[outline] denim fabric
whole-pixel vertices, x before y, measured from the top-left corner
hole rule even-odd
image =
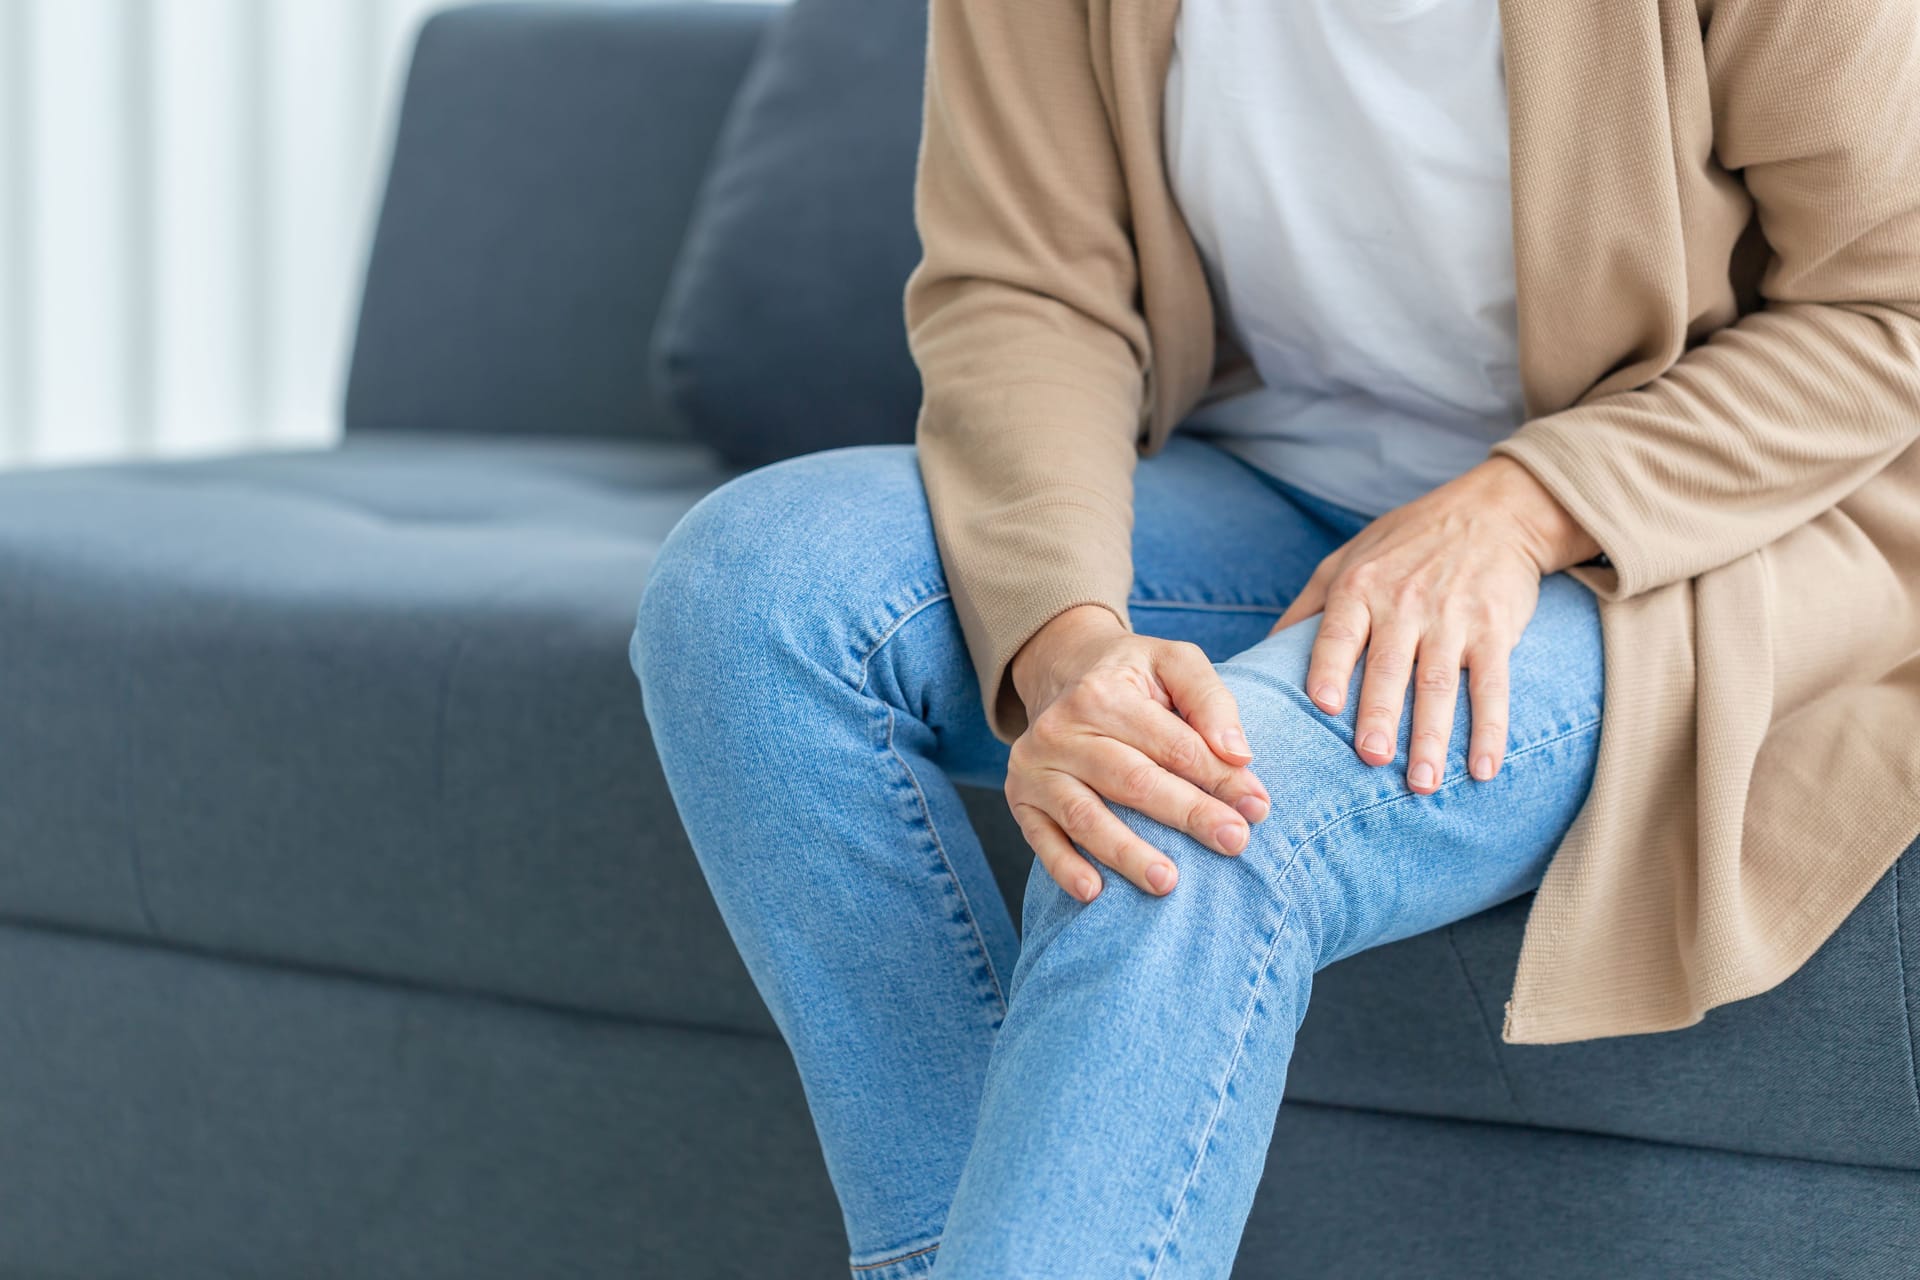
[[[642,600],[631,652],[666,778],[722,914],[797,1063],[847,1225],[855,1275],[970,1277],[1224,1276],[1230,1268],[1272,1134],[1293,1039],[1317,969],[1349,954],[1457,920],[1532,889],[1589,788],[1603,703],[1597,602],[1566,575],[1552,575],[1512,660],[1509,755],[1494,781],[1475,783],[1464,770],[1470,706],[1460,699],[1443,789],[1423,798],[1404,786],[1409,704],[1394,765],[1368,767],[1350,744],[1359,671],[1342,715],[1324,715],[1300,691],[1318,619],[1264,635],[1316,564],[1367,521],[1266,477],[1205,442],[1177,437],[1136,474],[1135,628],[1201,644],[1234,694],[1274,809],[1241,857],[1225,858],[1119,804],[1114,812],[1180,864],[1179,886],[1160,899],[1111,874],[1093,904],[1077,904],[1034,864],[1018,940],[954,787],[1003,779],[1008,750],[988,733],[929,522],[912,446],[847,447],[774,464],[731,480],[698,502],[667,538]]]

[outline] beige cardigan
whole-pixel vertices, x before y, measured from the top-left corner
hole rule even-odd
[[[1768,990],[1806,961],[1920,831],[1920,3],[1908,0],[1503,0],[1526,424],[1492,449],[1525,464],[1594,536],[1611,562],[1568,570],[1600,596],[1607,696],[1594,786],[1534,898],[1503,1034],[1508,1041],[1541,1043],[1687,1027],[1713,1006]],[[1159,127],[1177,0],[932,0],[925,118],[914,208],[925,254],[906,287],[905,316],[925,390],[916,439],[937,538],[994,733],[1010,742],[1026,719],[1006,672],[1013,653],[1067,606],[1098,602],[1129,622],[1133,470],[1201,400],[1244,385],[1250,367],[1220,336],[1199,257],[1166,182]]]

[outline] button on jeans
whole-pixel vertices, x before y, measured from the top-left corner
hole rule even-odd
[[[1272,809],[1240,856],[1224,857],[1120,804],[1112,811],[1179,865],[1175,890],[1155,898],[1104,867],[1100,896],[1081,905],[1033,864],[1018,937],[955,785],[1001,786],[1009,751],[989,732],[932,531],[913,446],[849,446],[776,463],[736,477],[702,499],[669,534],[643,593],[631,654],[670,790],[730,933],[792,1051],[844,1215],[854,1276],[984,1280],[1226,1277],[1255,1194],[1315,971],[1358,951],[1448,924],[1533,889],[1590,788],[1602,710],[1601,633],[1593,594],[1565,574],[1551,574],[1511,660],[1508,753],[1495,779],[1475,782],[1465,768],[1471,706],[1462,686],[1442,788],[1424,797],[1405,786],[1410,694],[1393,764],[1368,766],[1351,745],[1359,669],[1341,715],[1323,714],[1301,689],[1319,617],[1265,634],[1320,561],[1369,521],[1265,475],[1202,439],[1177,435],[1136,471],[1134,629],[1200,644],[1235,697]]]

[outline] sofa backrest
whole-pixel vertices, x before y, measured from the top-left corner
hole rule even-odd
[[[912,441],[923,388],[907,342],[904,287],[922,252],[912,211],[923,108],[927,14],[924,0],[794,0],[772,23],[728,116],[656,327],[652,355],[655,383],[686,430],[735,465],[750,466],[837,445]]]
[[[349,431],[391,429],[486,433],[669,437],[677,433],[649,380],[650,332],[716,137],[775,5],[687,3],[605,4],[482,4],[441,12],[426,22],[416,44],[383,202],[370,256],[346,398]]]

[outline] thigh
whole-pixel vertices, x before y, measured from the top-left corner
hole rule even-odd
[[[1534,888],[1589,791],[1598,748],[1603,704],[1603,666],[1597,602],[1589,590],[1563,573],[1543,581],[1540,605],[1511,656],[1509,750],[1500,773],[1485,783],[1470,778],[1464,763],[1471,709],[1464,695],[1457,709],[1446,774],[1439,791],[1421,796],[1404,782],[1411,709],[1403,714],[1394,763],[1371,766],[1353,748],[1359,673],[1342,714],[1328,716],[1307,697],[1303,685],[1320,615],[1303,620],[1215,664],[1236,699],[1254,756],[1252,767],[1273,795],[1272,811],[1237,858],[1222,857],[1185,835],[1110,800],[1115,815],[1176,861],[1179,881],[1167,898],[1154,900],[1109,871],[1101,899],[1116,893],[1146,914],[1136,927],[1164,936],[1163,957],[1199,956],[1209,944],[1194,934],[1232,933],[1235,920],[1252,930],[1278,917],[1293,920],[1312,940],[1317,965],[1460,919]],[[1104,926],[1129,914],[1115,909],[1090,916],[1042,871],[1028,879],[1024,910],[1027,948],[1044,950],[1062,930]]]
[[[1366,524],[1368,517],[1320,501],[1269,478],[1211,443],[1177,434],[1155,455],[1139,460],[1134,479],[1133,583],[1127,603],[1133,629],[1141,634],[1196,643],[1216,663],[1258,642],[1305,584],[1318,563]],[[976,704],[961,711],[969,723],[952,727],[953,749],[941,761],[958,779],[976,785],[998,787],[1005,778],[1006,748],[991,737],[977,703],[978,681],[966,682]]]
[[[1562,572],[1543,579],[1538,607],[1510,657],[1508,749],[1500,773],[1486,783],[1471,778],[1466,760],[1473,708],[1464,691],[1456,705],[1442,785],[1431,795],[1416,794],[1405,784],[1413,698],[1404,706],[1392,762],[1380,767],[1363,762],[1353,746],[1361,671],[1356,669],[1342,713],[1328,716],[1307,697],[1303,685],[1320,615],[1271,636],[1220,665],[1222,677],[1246,704],[1247,732],[1260,770],[1263,736],[1280,780],[1268,779],[1280,824],[1267,838],[1300,852],[1298,871],[1320,901],[1333,903],[1345,932],[1324,960],[1437,927],[1533,889],[1591,788],[1604,705],[1604,669],[1598,603],[1589,589]]]

